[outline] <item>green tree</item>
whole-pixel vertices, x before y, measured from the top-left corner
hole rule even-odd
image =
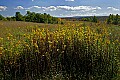
[[[117,13],[114,19],[113,24],[117,25],[119,22],[119,15]]]
[[[4,20],[4,18],[0,13],[0,20]]]
[[[30,22],[30,16],[31,12],[29,11],[28,10],[25,16],[25,21]]]
[[[23,21],[23,15],[20,14],[20,12],[16,12],[15,17],[16,17],[16,21]]]
[[[93,22],[97,23],[98,21],[99,20],[95,17],[97,16],[93,16],[92,22]]]
[[[48,19],[48,23],[52,23],[52,16],[51,18],[50,14],[47,15]]]
[[[107,24],[110,24],[112,19],[111,18],[111,14],[110,14],[107,20]]]
[[[44,23],[48,23],[48,20],[47,15],[48,14],[44,13]]]

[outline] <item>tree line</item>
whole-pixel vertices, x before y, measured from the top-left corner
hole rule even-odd
[[[24,15],[23,16],[20,12],[16,12],[15,15],[16,16],[10,17],[6,17],[6,18],[1,15],[0,16],[0,20],[4,20],[13,21],[22,21],[31,22],[44,23],[52,24],[63,23],[62,21],[61,23],[61,19],[56,17],[54,17],[49,14],[43,13],[45,14],[38,13],[27,11],[28,12]]]
[[[5,20],[10,21],[20,21],[33,22],[42,23],[55,24],[59,23],[63,24],[63,23],[60,18],[54,17],[49,14],[43,13],[45,14],[38,13],[27,11],[28,12],[24,15],[23,16],[20,12],[16,12],[15,15],[16,16],[9,17],[5,17],[0,14],[0,20],[7,21]],[[117,13],[116,15],[110,14],[107,19],[106,22],[108,24],[112,24],[116,25],[120,24],[120,17]],[[85,18],[80,19],[83,21],[95,22],[95,23],[99,22],[98,18],[95,16],[91,17]]]
[[[87,18],[82,18],[82,21],[86,21],[93,22],[97,23],[98,21],[97,17],[95,16]]]
[[[110,14],[107,20],[107,24],[114,24],[116,25],[120,24],[120,17],[117,13],[116,15]]]

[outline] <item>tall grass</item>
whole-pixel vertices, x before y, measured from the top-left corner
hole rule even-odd
[[[111,35],[105,27],[101,28],[94,29],[94,30],[87,26],[83,25],[82,27],[76,28],[75,26],[69,27],[68,26],[60,27],[56,30],[54,31],[50,31],[47,29],[41,29],[37,27],[33,28],[31,34],[25,34],[21,35],[22,39],[22,40],[15,39],[18,37],[15,37],[10,34],[8,36],[5,40],[5,42],[3,38],[0,39],[1,43],[0,52],[0,78],[3,80],[25,80],[50,79],[55,79],[76,80],[74,79],[83,80],[111,80],[111,79],[116,77],[118,72],[118,62],[117,56],[120,51],[120,42],[117,40],[111,40]]]

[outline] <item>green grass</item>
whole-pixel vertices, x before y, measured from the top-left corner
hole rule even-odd
[[[54,27],[54,28],[58,26],[56,24],[52,25],[54,24],[47,24],[37,23],[27,22],[13,21],[0,21],[0,37],[6,37],[8,33],[13,34],[11,35],[15,35],[28,33],[32,32],[30,30],[36,26],[38,26],[40,28],[49,28],[50,29]]]

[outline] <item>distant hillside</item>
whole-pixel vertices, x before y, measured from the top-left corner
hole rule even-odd
[[[69,21],[74,20],[81,20],[83,18],[90,18],[94,16],[75,16],[73,17],[64,17],[61,19],[71,20]],[[108,17],[109,16],[96,16],[99,21],[105,21]]]

